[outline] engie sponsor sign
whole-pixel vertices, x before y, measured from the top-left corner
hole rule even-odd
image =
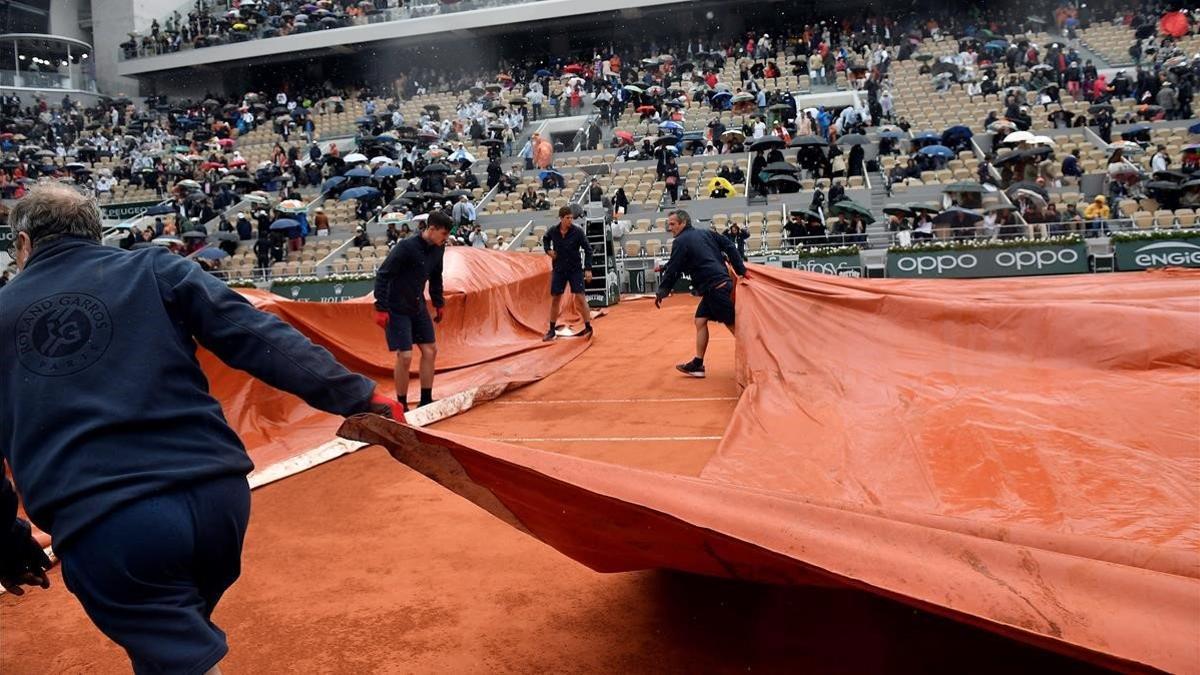
[[[906,252],[889,252],[887,258],[887,276],[903,278],[971,278],[1083,273],[1088,271],[1088,257],[1085,243],[1065,246],[1042,246],[1038,247]]]
[[[1130,271],[1161,267],[1200,267],[1200,237],[1193,237],[1174,240],[1141,240],[1117,241],[1113,244],[1117,270]]]

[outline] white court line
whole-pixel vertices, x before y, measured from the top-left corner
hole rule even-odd
[[[552,404],[611,404],[634,403],[700,402],[719,401],[737,401],[738,397],[728,396],[730,397],[696,397],[662,398],[600,399],[569,399],[547,400],[499,400],[492,402],[496,405],[529,405]]]
[[[493,438],[488,440],[511,443],[532,442],[659,442],[682,441],[699,441],[720,440],[722,436],[656,436],[634,437],[617,437],[547,437],[535,438],[531,437],[515,438]]]

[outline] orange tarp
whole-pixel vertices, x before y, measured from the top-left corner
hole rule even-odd
[[[1200,429],[1200,273],[1177,271],[1010,280],[866,281],[755,267],[751,282],[738,284],[737,366],[743,393],[717,453],[698,478],[633,469],[480,439],[415,429],[365,415],[346,423],[346,436],[386,445],[397,458],[589,567],[606,573],[659,567],[771,583],[836,585],[864,589],[1109,667],[1196,671],[1200,664]]]

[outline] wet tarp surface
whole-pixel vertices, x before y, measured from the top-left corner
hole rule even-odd
[[[719,450],[698,478],[637,470],[484,440],[410,428],[366,415],[347,422],[344,435],[386,445],[396,457],[581,563],[606,573],[659,567],[772,583],[841,585],[874,592],[1104,665],[1189,672],[1200,665],[1200,437],[1200,274],[1176,271],[1009,280],[868,281],[754,267],[752,280],[738,285],[737,369],[744,390]]]

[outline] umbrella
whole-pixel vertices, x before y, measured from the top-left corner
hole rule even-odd
[[[357,167],[345,172],[343,175],[348,178],[367,178],[371,177],[371,171],[365,167]]]
[[[874,217],[868,208],[858,204],[851,200],[845,200],[834,203],[829,206],[829,212],[835,214],[840,213],[855,214],[860,215],[870,221],[874,221]]]
[[[789,211],[789,216],[798,217],[819,220],[821,220],[820,215],[808,209],[798,208]]]
[[[564,176],[559,172],[555,170],[549,169],[540,171],[538,176],[540,181],[541,180],[545,181],[548,177],[553,176],[560,178]]]
[[[1200,134],[1200,123],[1196,123],[1188,127],[1188,132],[1192,134]]]
[[[322,192],[326,192],[346,182],[347,178],[343,176],[333,176],[324,182],[321,187]]]
[[[403,171],[399,168],[394,166],[383,166],[376,170],[374,174],[374,178],[384,178],[403,175]]]
[[[767,135],[750,143],[748,149],[752,151],[767,150],[777,148],[781,149],[785,147],[785,142],[779,137],[772,135]]]
[[[921,148],[918,152],[919,154],[936,157],[947,158],[953,158],[955,155],[951,149],[941,145],[931,145]]]
[[[724,131],[720,136],[720,141],[731,144],[736,143],[742,143],[745,139],[745,134],[739,130],[733,129]]]
[[[426,166],[421,172],[427,174],[436,173],[449,173],[454,170],[450,167],[441,163],[436,162]]]
[[[1033,147],[1020,151],[1020,156],[1028,158],[1043,158],[1049,156],[1053,152],[1051,148],[1046,146],[1040,146],[1036,147]]]
[[[535,76],[540,78],[549,77],[554,74],[545,68],[541,68],[534,73]]]
[[[247,201],[253,204],[260,205],[266,205],[270,203],[270,199],[264,196],[253,194],[248,194],[243,197],[243,200]]]
[[[306,205],[300,200],[291,199],[282,201],[274,207],[274,210],[283,213],[298,213],[306,211]]]
[[[915,213],[919,212],[930,213],[937,213],[940,211],[939,207],[933,206],[929,204],[921,203],[911,203],[906,206]]]
[[[828,142],[826,140],[816,136],[808,135],[803,136],[798,136],[792,139],[789,146],[794,148],[799,147],[823,147],[828,146]]]
[[[941,61],[931,66],[931,74],[935,77],[942,74],[948,74],[953,77],[957,77],[960,72],[960,68],[952,63]]]
[[[1107,170],[1108,176],[1121,180],[1137,180],[1141,178],[1142,174],[1140,168],[1133,164],[1126,162],[1118,162],[1109,165]]]
[[[941,135],[931,130],[927,130],[915,135],[912,140],[915,142],[929,142],[938,143],[941,139]]]
[[[177,188],[182,188],[192,190],[197,190],[201,189],[201,185],[194,180],[190,179],[185,179],[176,183],[175,186]]]
[[[1167,181],[1150,181],[1144,185],[1145,190],[1164,191],[1178,191],[1182,189],[1180,185],[1176,183]]]
[[[182,234],[182,238],[186,240],[191,239],[207,239],[207,234],[203,232],[196,230],[192,230]]]
[[[1190,175],[1178,171],[1166,170],[1164,171],[1158,171],[1153,174],[1154,180],[1164,181],[1179,182],[1187,180]]]
[[[709,180],[706,187],[707,194],[711,194],[718,186],[722,187],[727,191],[729,196],[735,195],[735,188],[727,179],[716,177]]]
[[[1144,152],[1144,149],[1137,143],[1130,141],[1123,140],[1121,141],[1117,141],[1107,146],[1106,151],[1110,155],[1116,151],[1119,150],[1126,154],[1140,154]]]
[[[837,145],[866,145],[870,143],[870,141],[864,134],[853,133],[840,137],[837,141]]]
[[[913,210],[905,206],[899,205],[901,206],[891,206],[883,208],[883,212],[888,215],[907,216],[913,215]]]
[[[301,227],[299,221],[289,218],[281,218],[283,219],[278,219],[271,223],[269,229],[272,231],[276,231],[287,230]]]
[[[364,163],[368,161],[368,158],[364,155],[360,153],[350,153],[344,157],[343,161],[348,164],[359,163]]]
[[[372,187],[356,187],[343,191],[339,197],[339,201],[347,201],[351,199],[362,199],[376,196],[380,194],[379,189]]]
[[[671,121],[667,121],[660,123],[659,128],[664,129],[675,131],[683,131],[683,126],[677,122]]]
[[[1034,135],[1027,131],[1017,131],[1009,134],[1003,139],[1002,143],[1009,144],[1026,143],[1032,141]]]
[[[390,164],[395,160],[386,156],[380,155],[370,158],[369,164],[373,166],[380,164]]]
[[[1088,107],[1088,113],[1094,115],[1104,111],[1112,113],[1115,109],[1111,104],[1107,103],[1103,103],[1099,104],[1095,104]]]
[[[1003,130],[1012,130],[1016,129],[1015,123],[1005,118],[1000,118],[988,125],[988,130],[999,133]]]
[[[1138,124],[1121,132],[1121,137],[1124,139],[1129,139],[1140,134],[1147,133],[1153,128],[1147,124]]]
[[[955,222],[961,219],[967,222],[976,222],[982,219],[982,215],[975,211],[955,206],[946,209],[934,216],[933,222],[938,223],[948,223]]]
[[[799,185],[800,181],[795,176],[787,174],[778,174],[769,177],[767,180],[768,183],[777,184],[790,184]]]
[[[209,240],[224,241],[238,241],[239,239],[238,235],[234,232],[222,231],[213,234],[209,236]]]
[[[1172,11],[1164,14],[1159,21],[1159,31],[1164,34],[1175,38],[1179,38],[1187,34],[1189,29],[1189,22],[1186,14],[1179,11]]]
[[[777,173],[792,174],[796,172],[797,168],[789,163],[785,162],[776,162],[765,165],[764,171],[775,174]]]
[[[1036,195],[1044,201],[1049,201],[1049,194],[1047,190],[1034,182],[1028,181],[1021,181],[1011,185],[1005,192],[1011,198],[1015,199],[1017,194],[1023,191],[1032,193]]]
[[[733,104],[742,103],[752,103],[756,101],[756,97],[752,94],[745,92],[741,92],[732,96],[731,100]]]
[[[980,183],[969,181],[962,181],[953,183],[944,187],[942,191],[945,193],[981,193],[985,192],[985,188]]]

